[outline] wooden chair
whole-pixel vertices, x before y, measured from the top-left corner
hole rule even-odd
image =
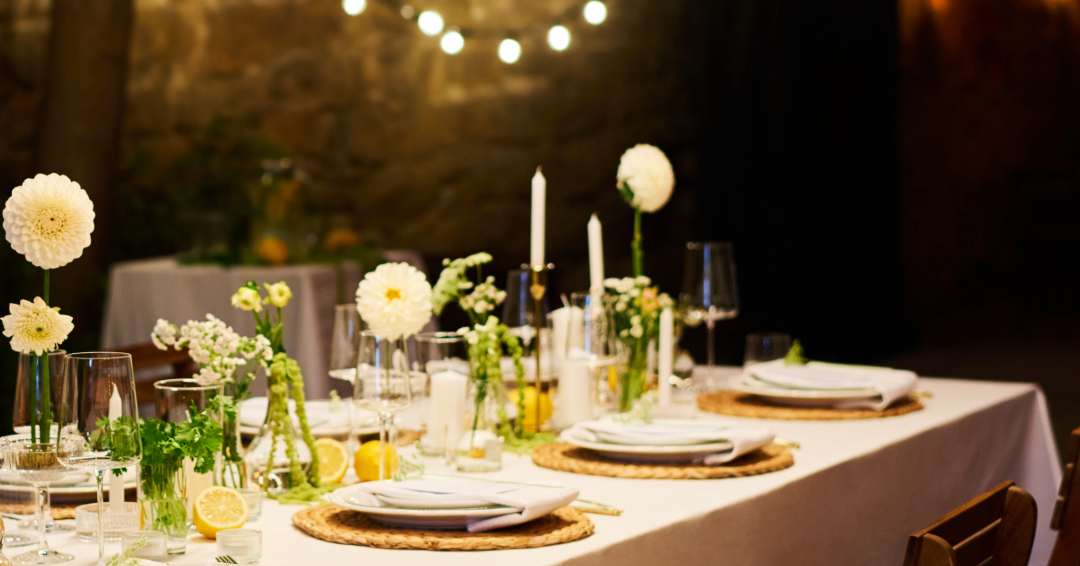
[[[190,357],[186,350],[179,351],[171,348],[167,350],[159,350],[150,342],[113,349],[116,351],[131,354],[133,369],[137,370],[167,365],[171,365],[173,369],[173,375],[167,377],[136,380],[135,387],[136,399],[140,405],[154,403],[155,398],[154,383],[162,379],[181,378],[190,378],[198,372],[198,366]]]
[[[1022,566],[1027,565],[1034,539],[1036,519],[1036,504],[1031,495],[1011,482],[1004,482],[943,517],[929,526],[911,535],[908,542],[904,566]]]
[[[1059,493],[1052,516],[1050,528],[1059,531],[1047,566],[1080,566],[1080,485],[1080,474],[1075,473],[1080,464],[1080,427],[1072,431],[1070,455],[1063,472]]]

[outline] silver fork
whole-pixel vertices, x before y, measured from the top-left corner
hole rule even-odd
[[[238,562],[232,557],[228,555],[224,555],[222,556],[218,556],[214,559],[219,563],[234,564],[238,564]]]

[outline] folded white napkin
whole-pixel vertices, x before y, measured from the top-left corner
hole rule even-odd
[[[770,444],[776,436],[772,431],[764,427],[748,426],[725,426],[719,423],[704,421],[660,421],[652,423],[619,423],[609,418],[578,423],[568,432],[586,440],[614,444],[653,446],[675,446],[726,442],[732,444],[732,448],[704,456],[699,461],[705,465],[717,465],[725,463]]]
[[[388,506],[374,495],[380,495],[420,502],[443,503],[458,501],[479,500],[515,508],[518,512],[487,518],[474,519],[468,523],[468,532],[483,532],[523,523],[539,518],[573,502],[580,492],[576,488],[479,481],[456,481],[448,479],[421,479],[397,482],[390,480],[359,483],[347,489],[349,494],[366,499],[372,506],[381,507]]]
[[[810,362],[804,365],[785,365],[783,359],[753,365],[748,368],[747,373],[750,377],[770,385],[794,389],[829,390],[872,389],[879,393],[881,400],[872,399],[862,399],[839,401],[834,407],[840,409],[856,409],[867,408],[875,410],[883,410],[895,401],[908,395],[915,389],[918,375],[910,371],[879,367],[848,365],[819,362]]]
[[[330,427],[348,427],[348,400],[341,400],[341,411],[337,413],[330,413],[328,400],[310,400],[305,402],[305,407],[308,419],[308,423],[311,428],[316,428],[321,426]],[[259,427],[264,423],[266,415],[268,402],[266,397],[253,397],[242,402],[240,410],[240,424],[247,426]],[[299,426],[299,421],[295,413],[295,402],[289,399],[289,410],[294,422],[294,426]]]

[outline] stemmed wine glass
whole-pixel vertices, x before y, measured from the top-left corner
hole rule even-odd
[[[338,379],[353,384],[355,379],[360,341],[360,335],[364,325],[360,317],[356,304],[335,305],[335,312],[331,342],[329,373],[331,378]],[[349,406],[348,422],[349,426],[348,449],[350,453],[355,453],[359,448],[359,441],[357,429],[355,403]]]
[[[521,339],[527,357],[529,354],[535,333],[534,319],[535,313],[535,300],[530,290],[530,284],[531,270],[526,266],[521,266],[523,268],[511,270],[508,275],[506,298],[504,302],[502,322],[508,326],[510,332]],[[541,305],[542,315],[546,318],[547,314],[546,301]]]
[[[59,424],[60,428],[56,455],[62,465],[89,470],[95,474],[97,486],[99,560],[104,560],[103,481],[105,473],[136,465],[141,460],[142,451],[131,356],[125,353],[97,352],[70,355],[66,358]]]
[[[735,318],[740,310],[737,291],[733,248],[730,242],[689,242],[687,246],[683,292],[679,299],[689,307],[688,317],[695,322],[705,321],[708,331],[707,364],[710,371],[715,364],[714,343],[714,327],[716,321]]]
[[[15,403],[13,410],[13,424],[18,430],[29,424],[29,436],[6,440],[3,445],[4,468],[33,486],[36,500],[34,525],[38,533],[38,549],[16,556],[13,561],[17,564],[54,564],[73,560],[74,556],[48,548],[45,535],[52,520],[50,505],[49,484],[63,478],[68,472],[57,459],[55,437],[56,428],[50,423],[60,396],[58,390],[63,382],[65,351],[58,350],[39,357],[32,354],[20,353]],[[39,408],[34,400],[47,398]]]
[[[386,456],[386,449],[390,428],[393,423],[393,412],[408,407],[412,401],[411,374],[409,370],[409,360],[405,338],[388,339],[371,331],[361,331],[360,338],[356,378],[354,382],[354,403],[357,407],[374,411],[378,414],[380,433],[379,480],[388,479]]]

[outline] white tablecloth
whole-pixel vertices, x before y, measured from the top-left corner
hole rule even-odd
[[[343,280],[339,282],[338,268],[330,265],[308,265],[273,267],[240,266],[228,268],[210,265],[179,265],[171,258],[122,262],[112,267],[102,333],[102,348],[107,349],[148,342],[157,318],[163,318],[179,326],[190,320],[204,320],[207,313],[212,313],[242,335],[253,336],[256,328],[251,313],[237,309],[230,304],[231,295],[250,279],[262,284],[285,281],[295,294],[285,310],[285,349],[298,363],[305,378],[305,392],[308,398],[327,398],[331,385],[326,366],[330,351],[330,336],[333,328],[334,306],[339,302],[339,285],[345,303],[355,302],[355,294],[361,275],[361,267],[352,261],[343,264]],[[387,261],[405,261],[423,269],[423,262],[418,253],[404,250],[383,252]],[[264,379],[255,383],[255,395],[265,390]]]
[[[1036,385],[937,379],[925,379],[920,387],[935,394],[924,410],[897,417],[869,420],[821,422],[767,421],[780,436],[802,443],[791,469],[755,477],[697,481],[620,479],[570,474],[538,468],[527,459],[504,455],[504,470],[484,477],[580,487],[582,497],[625,509],[621,517],[591,515],[597,533],[581,541],[537,549],[479,552],[444,552],[384,550],[333,544],[313,539],[291,526],[290,517],[298,508],[266,503],[262,517],[248,526],[264,530],[262,565],[328,564],[394,564],[454,566],[580,564],[872,565],[901,564],[907,536],[1001,481],[1012,480],[1032,493],[1039,506],[1038,530],[1031,564],[1046,564],[1054,537],[1048,526],[1060,472],[1043,396]],[[96,556],[96,545],[80,543],[71,535],[52,535],[53,546],[78,555],[77,564],[89,564]],[[214,544],[196,535],[188,539],[189,556],[172,559],[173,564],[198,563],[214,556]],[[438,471],[438,464],[430,459],[428,471]],[[106,552],[118,552],[119,544],[111,544]]]

